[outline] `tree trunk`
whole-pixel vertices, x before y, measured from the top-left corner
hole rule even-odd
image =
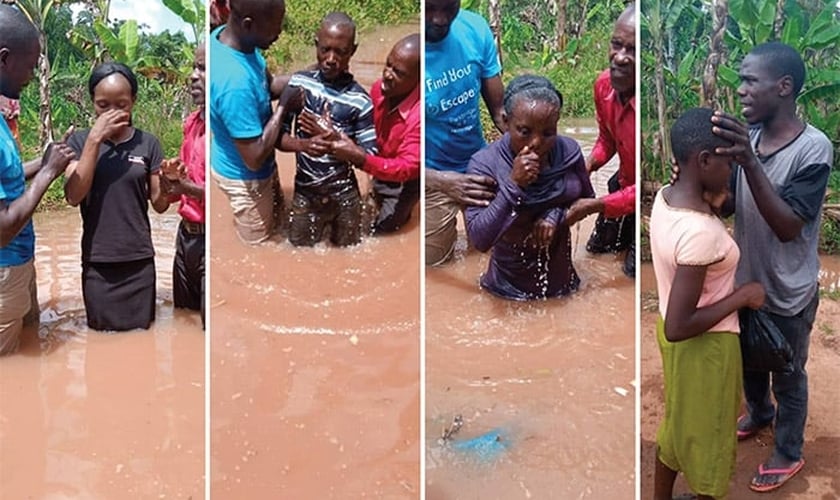
[[[776,16],[774,22],[774,30],[773,28],[774,38],[777,40],[781,39],[782,31],[784,27],[785,14],[784,12],[785,0],[777,0],[776,5]]]
[[[493,34],[496,46],[500,64],[502,63],[501,29],[500,0],[489,0],[489,25]]]
[[[712,0],[712,33],[710,39],[710,48],[708,56],[705,63],[700,96],[700,102],[702,106],[713,107],[717,107],[718,100],[717,91],[717,78],[718,66],[722,63],[724,50],[723,39],[726,28],[726,22],[728,14],[728,7],[727,0]]]
[[[582,10],[580,20],[578,24],[577,31],[575,35],[578,39],[582,38],[585,32],[586,28],[586,23],[588,11],[588,1],[584,1],[582,4]]]
[[[656,98],[657,114],[661,151],[660,161],[663,175],[667,175],[670,170],[670,161],[671,155],[669,131],[666,122],[666,111],[664,75],[664,53],[662,36],[660,36],[654,41],[655,61],[655,68],[654,75]]]
[[[39,140],[42,150],[53,140],[51,114],[49,78],[50,78],[50,65],[48,57],[48,50],[47,41],[44,31],[39,29],[39,35],[42,51],[39,61],[39,82],[40,96],[39,115],[40,119],[39,132]]]
[[[555,36],[554,35],[555,43],[555,47],[557,51],[562,52],[565,50],[566,44],[566,28],[567,0],[555,0],[556,15]]]

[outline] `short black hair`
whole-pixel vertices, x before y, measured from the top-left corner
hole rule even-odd
[[[518,76],[511,80],[505,89],[503,101],[504,110],[509,116],[517,100],[525,98],[535,101],[544,102],[556,107],[558,110],[562,109],[563,101],[562,95],[554,86],[551,81],[542,76],[530,74],[526,74]]]
[[[703,150],[714,152],[715,148],[732,146],[730,142],[713,133],[711,118],[714,112],[711,108],[693,108],[684,112],[673,124],[670,132],[672,152],[681,168],[690,160],[692,156]]]
[[[113,74],[119,74],[126,78],[130,85],[132,97],[136,97],[138,89],[138,84],[136,76],[129,67],[122,63],[116,62],[104,62],[94,68],[89,79],[88,86],[90,96],[93,97],[96,86],[105,78]]]
[[[27,17],[17,8],[11,5],[4,4],[0,4],[0,47],[6,47],[12,50],[20,50],[24,48],[31,47],[33,43],[37,43],[39,39],[39,33],[37,29]]]
[[[762,67],[774,74],[776,78],[780,78],[784,76],[789,76],[792,78],[794,87],[794,97],[797,96],[803,87],[806,75],[806,69],[801,56],[797,50],[786,44],[776,41],[764,43],[756,46],[749,52],[749,55],[759,56],[762,60]]]

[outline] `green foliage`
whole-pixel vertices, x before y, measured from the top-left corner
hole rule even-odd
[[[505,84],[518,74],[529,73],[542,75],[551,80],[564,96],[563,117],[594,117],[595,112],[592,97],[592,88],[598,74],[608,66],[608,51],[614,23],[624,8],[624,1],[614,0],[599,2],[569,2],[567,13],[567,44],[563,51],[556,49],[554,37],[556,14],[544,3],[520,0],[503,3],[501,33],[503,80]],[[475,0],[468,4],[462,2],[462,8],[469,8],[488,18],[489,1]],[[490,129],[485,125],[485,131],[493,129],[492,123]]]
[[[87,88],[87,83],[92,67],[107,56],[131,66],[137,75],[139,87],[138,98],[133,111],[135,125],[159,138],[167,158],[177,155],[182,139],[182,121],[192,107],[186,81],[191,65],[194,48],[181,33],[146,34],[133,20],[110,23],[94,17],[91,10],[82,11],[74,25],[69,7],[48,2],[29,2],[33,4],[40,3],[42,10],[50,4],[49,15],[43,18],[47,40],[50,48],[51,72],[49,79],[53,134],[58,139],[71,124],[78,129],[91,127],[93,120],[93,111]],[[38,110],[40,98],[37,83],[34,79],[21,96],[21,115],[19,120],[23,156],[25,160],[36,158],[42,153],[38,137],[39,117]],[[57,181],[51,186],[41,205],[41,209],[64,205],[61,181]]]
[[[419,14],[419,3],[415,0],[327,0],[315,2],[296,0],[286,1],[286,14],[283,31],[279,40],[267,52],[266,57],[270,67],[284,70],[299,69],[290,67],[292,61],[310,60],[315,34],[323,17],[330,12],[339,11],[346,13],[355,21],[358,32],[364,32],[375,28],[380,25],[399,24],[418,20]]]
[[[195,42],[199,39],[200,34],[204,32],[206,9],[203,0],[162,0],[164,5],[171,11],[180,17],[183,21],[191,26],[193,33],[193,38]]]

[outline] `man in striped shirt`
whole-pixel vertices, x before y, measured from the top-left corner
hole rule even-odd
[[[295,152],[297,166],[288,240],[295,246],[313,246],[321,240],[327,228],[331,229],[331,242],[338,246],[349,246],[359,243],[361,238],[361,198],[352,163],[340,160],[332,154],[332,144],[341,134],[345,134],[369,154],[376,154],[376,138],[373,121],[373,107],[371,98],[348,70],[350,60],[356,49],[354,22],[345,13],[335,12],[325,16],[316,35],[317,68],[294,73],[288,86],[303,88],[305,95],[304,109],[299,113],[287,116],[280,149]],[[310,113],[322,120],[327,131],[316,135],[307,133],[299,126],[292,130],[292,122],[302,113]]]

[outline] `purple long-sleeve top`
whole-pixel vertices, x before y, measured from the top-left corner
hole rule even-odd
[[[585,169],[585,163],[579,145],[573,139],[557,135],[554,147],[549,154],[549,165],[541,171],[537,179],[523,189],[510,179],[515,155],[511,149],[509,134],[474,154],[468,165],[467,173],[483,175],[494,178],[498,185],[497,195],[487,207],[469,206],[466,211],[466,222],[469,239],[479,251],[493,250],[487,271],[480,277],[480,286],[503,298],[518,300],[530,300],[564,295],[577,289],[580,281],[572,263],[570,233],[564,222],[566,210],[575,200],[596,195]],[[535,225],[542,218],[555,225],[554,237],[547,248],[538,248],[531,235]]]

